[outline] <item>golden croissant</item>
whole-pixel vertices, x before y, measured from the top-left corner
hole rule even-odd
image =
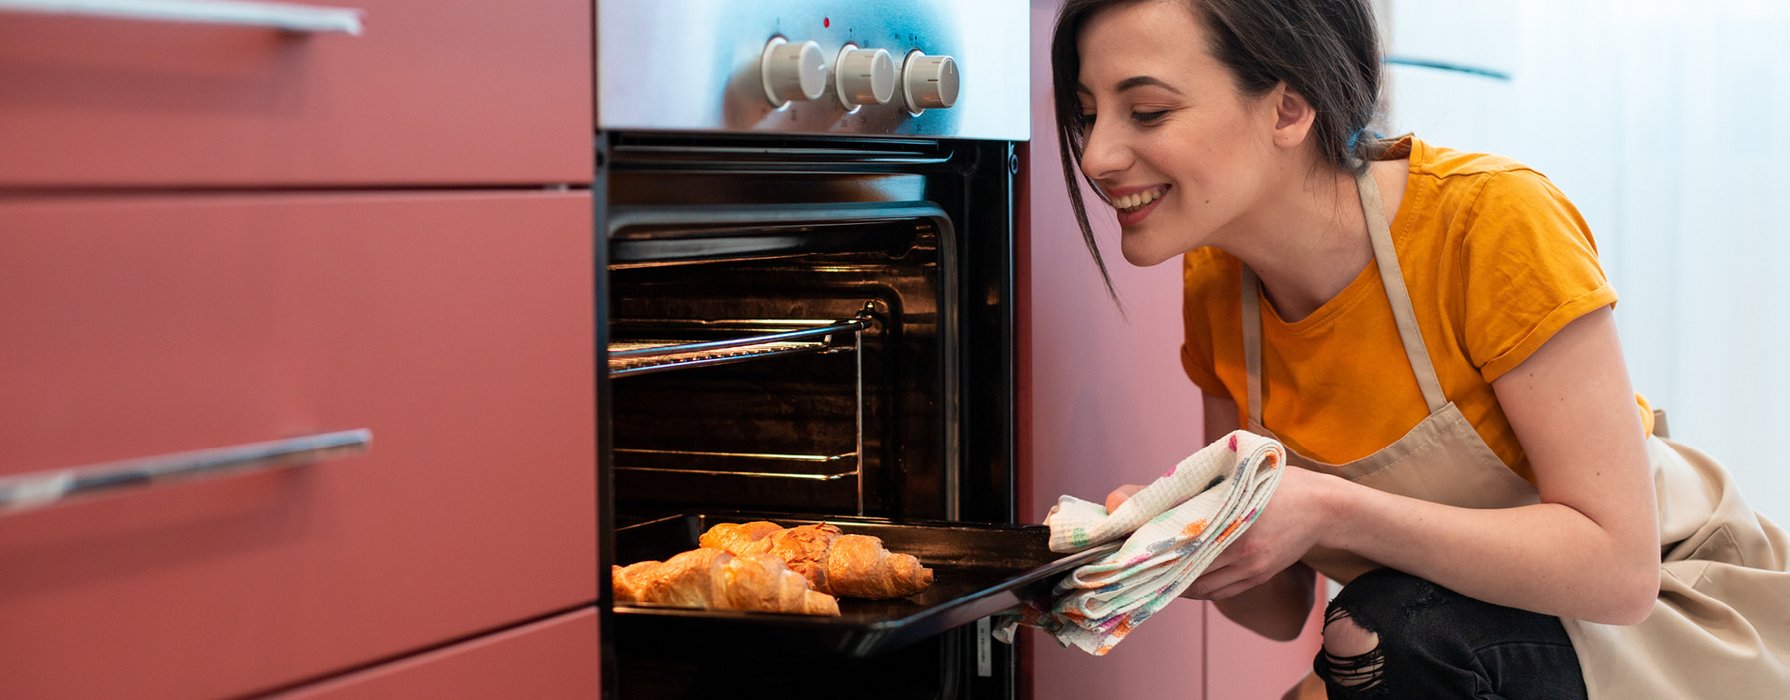
[[[702,547],[727,551],[736,555],[772,554],[788,564],[789,568],[805,577],[815,591],[842,597],[885,599],[910,596],[929,588],[934,578],[932,569],[921,566],[916,557],[888,552],[877,537],[844,534],[834,525],[823,523],[785,529],[770,522],[758,521],[741,524],[719,523],[702,535],[699,541]]]
[[[766,554],[739,556],[715,549],[697,549],[678,554],[664,562],[644,561],[624,567],[612,566],[612,578],[615,601],[621,604],[649,604],[710,609],[779,612],[840,616],[836,600],[832,596],[811,590],[805,578],[789,569],[783,561]]]

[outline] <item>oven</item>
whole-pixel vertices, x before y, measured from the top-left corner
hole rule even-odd
[[[842,603],[843,619],[604,606],[604,677],[611,697],[687,697],[776,689],[854,697],[1011,698],[1017,685],[1013,649],[990,641],[988,613],[1044,586],[1067,565],[1044,550],[1041,529],[1014,525],[1014,247],[1020,146],[1029,137],[1027,7],[1017,0],[880,2],[663,0],[597,3],[596,263],[601,570],[693,546],[695,533],[715,522],[765,518],[792,523],[824,521],[882,537],[892,550],[914,553],[940,573],[937,595],[875,604]]]

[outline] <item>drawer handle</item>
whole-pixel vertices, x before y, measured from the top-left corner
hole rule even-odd
[[[370,446],[371,432],[367,429],[356,429],[265,442],[187,452],[0,478],[0,513],[23,511],[96,493],[169,481],[309,463],[338,456],[363,452]]]
[[[0,11],[91,16],[116,19],[234,25],[308,33],[340,33],[359,36],[362,29],[359,9],[310,6],[285,3],[224,0],[0,0]]]

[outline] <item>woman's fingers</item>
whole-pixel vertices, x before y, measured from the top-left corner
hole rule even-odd
[[[1239,595],[1265,583],[1269,578],[1257,578],[1238,581],[1197,597],[1209,600],[1220,601]]]
[[[1227,599],[1246,592],[1272,579],[1278,572],[1258,568],[1257,563],[1244,559],[1235,563],[1222,566],[1217,566],[1201,575],[1189,589],[1189,597],[1218,601]]]
[[[1186,597],[1202,599],[1213,599],[1213,593],[1220,591],[1237,582],[1243,576],[1242,567],[1223,565],[1215,561],[1207,570],[1201,573],[1185,592]]]
[[[1130,498],[1143,488],[1143,485],[1127,484],[1119,487],[1107,495],[1105,501],[1105,507],[1109,513],[1115,510],[1124,502]]]
[[[1273,572],[1253,572],[1249,567],[1241,565],[1232,565],[1207,570],[1184,592],[1183,597],[1208,600],[1224,600],[1248,591],[1264,583],[1273,577]]]
[[[1264,580],[1272,573],[1264,570],[1249,533],[1246,533],[1215,557],[1208,567],[1186,591],[1186,596],[1200,599],[1221,600],[1245,591]]]

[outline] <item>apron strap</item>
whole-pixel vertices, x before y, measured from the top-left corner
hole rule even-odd
[[[1365,170],[1357,176],[1358,190],[1382,284],[1387,294],[1407,358],[1431,413],[1441,411],[1448,403],[1427,350],[1399,264],[1377,186]],[[1262,400],[1260,282],[1251,269],[1245,266],[1240,279],[1241,289],[1243,337],[1249,418],[1256,426],[1264,426]]]
[[[1243,427],[1252,430],[1266,426],[1262,419],[1261,340],[1260,285],[1252,270],[1246,265],[1242,268],[1241,286],[1243,337],[1243,351],[1246,363],[1247,407],[1250,424]]]
[[[1368,171],[1364,170],[1357,177],[1358,188],[1383,286],[1388,296],[1408,360],[1432,414],[1442,409],[1448,402],[1442,389],[1417,321],[1416,316],[1396,254],[1378,188]]]

